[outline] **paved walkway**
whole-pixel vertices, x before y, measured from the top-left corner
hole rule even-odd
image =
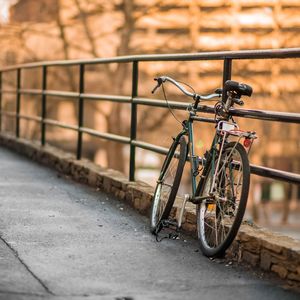
[[[282,289],[270,282],[262,280],[239,268],[214,263],[197,252],[197,242],[193,240],[164,240],[158,244],[148,230],[148,221],[123,204],[107,195],[58,176],[55,172],[8,151],[0,147],[0,299],[142,299],[265,299],[299,299],[299,295]]]

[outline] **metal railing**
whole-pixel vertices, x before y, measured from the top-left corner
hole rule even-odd
[[[167,108],[165,101],[138,97],[138,92],[139,62],[170,61],[189,61],[212,60],[219,60],[223,61],[223,85],[226,80],[231,79],[232,64],[232,60],[258,59],[271,59],[300,58],[300,48],[292,48],[290,49],[266,50],[238,51],[215,52],[188,54],[148,55],[127,56],[112,58],[104,58],[83,60],[51,61],[23,64],[1,68],[0,73],[0,116],[6,115],[16,118],[16,137],[20,137],[20,120],[23,119],[39,122],[41,126],[41,144],[45,146],[46,140],[46,125],[50,125],[72,130],[77,132],[77,159],[80,159],[82,155],[82,133],[89,134],[107,140],[113,141],[130,145],[129,180],[135,180],[135,152],[136,148],[141,148],[163,154],[167,152],[166,148],[161,147],[141,141],[137,140],[137,105],[143,105]],[[94,64],[99,65],[110,63],[132,63],[132,84],[131,97],[95,94],[89,94],[84,92],[85,80],[85,66]],[[129,103],[131,107],[130,137],[107,133],[100,132],[83,126],[83,122],[84,100],[107,101],[123,103]],[[75,92],[55,91],[47,89],[47,83],[48,67],[53,67],[55,66],[78,66],[79,78],[79,91]],[[46,104],[47,102],[47,96],[54,96],[78,100],[78,123],[76,126],[67,124],[47,118]],[[241,109],[231,109],[232,115],[247,118],[262,120],[300,124],[300,113],[287,113],[272,111]],[[285,181],[300,184],[300,175],[298,174],[261,166],[251,165],[251,173],[261,176]],[[41,117],[21,115],[20,110],[21,95],[41,95]],[[42,89],[21,89],[22,70],[42,68]],[[16,71],[16,90],[2,90],[2,73]],[[12,93],[16,95],[16,112],[2,111],[2,95],[5,93]],[[174,109],[186,110],[188,105],[187,103],[169,101],[169,106]],[[198,111],[208,113],[214,113],[213,107],[207,106],[200,106]],[[211,118],[196,117],[197,121],[212,122]]]

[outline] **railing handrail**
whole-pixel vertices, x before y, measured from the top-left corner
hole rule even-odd
[[[227,79],[231,79],[232,60],[237,59],[267,59],[300,58],[300,48],[286,48],[282,49],[250,50],[194,53],[166,54],[124,56],[112,58],[102,58],[67,60],[46,61],[22,64],[0,68],[0,117],[3,115],[16,118],[16,136],[19,137],[20,133],[20,120],[25,119],[39,122],[41,126],[41,144],[45,146],[46,140],[46,125],[55,126],[75,131],[78,133],[77,144],[77,158],[81,159],[82,143],[83,142],[82,135],[83,133],[105,139],[130,145],[129,179],[134,181],[135,163],[135,148],[137,147],[163,154],[166,152],[166,148],[136,140],[137,122],[137,105],[143,105],[161,107],[169,107],[182,110],[187,108],[189,102],[181,102],[169,101],[168,106],[164,100],[142,98],[138,96],[138,62],[165,61],[221,60],[224,60],[223,69],[223,84]],[[108,63],[132,63],[132,87],[131,96],[117,95],[109,95],[85,93],[84,88],[84,83],[85,65],[94,64],[106,64]],[[130,136],[123,136],[110,133],[103,133],[90,128],[84,127],[83,121],[84,99],[99,101],[109,101],[114,102],[129,103],[131,106]],[[75,65],[79,67],[79,74],[78,91],[64,91],[47,89],[47,75],[48,67],[57,66],[73,66]],[[72,99],[78,101],[78,125],[71,125],[47,118],[46,103],[49,97],[53,96]],[[300,124],[300,113],[295,113],[260,110],[238,109],[232,109],[231,113],[235,116],[270,121],[285,122],[289,123]],[[285,181],[300,184],[300,174],[269,168],[262,166],[251,165],[251,173],[266,177]],[[40,116],[28,116],[20,113],[21,101],[21,94],[41,95],[42,101],[42,108]],[[42,67],[42,88],[38,89],[22,89],[21,82],[22,70]],[[14,93],[16,96],[16,112],[2,111],[2,96],[6,93]],[[3,74],[7,71],[16,71],[16,88],[13,90],[6,90],[2,88],[2,81]],[[199,107],[199,111],[203,113],[214,113],[214,107],[203,105]],[[213,118],[201,117],[194,117],[195,121],[210,122],[214,122]],[[0,121],[0,131],[1,129],[1,119]]]
[[[189,104],[188,102],[182,102],[169,100],[168,104],[163,100],[149,98],[137,97],[133,98],[129,96],[102,94],[83,93],[66,91],[52,90],[48,90],[44,91],[41,89],[20,89],[17,91],[21,94],[44,95],[56,97],[72,98],[76,100],[80,98],[99,101],[99,100],[115,102],[126,103],[130,103],[132,102],[141,105],[160,107],[170,107],[176,109],[182,110],[186,110]],[[240,109],[232,108],[230,111],[233,116],[237,116],[247,118],[263,120],[268,121],[276,121],[280,122],[300,124],[300,113],[283,112],[267,110],[261,110],[257,109],[253,110],[249,109]],[[199,112],[214,113],[214,109],[213,106],[205,105],[200,105],[198,109]],[[10,89],[12,90],[0,90],[0,93],[4,93],[15,94],[16,90]]]
[[[136,55],[121,56],[117,57],[103,58],[79,59],[67,60],[58,60],[19,64],[0,68],[1,72],[17,70],[18,69],[27,69],[41,67],[45,66],[49,67],[60,66],[69,66],[82,64],[86,65],[93,64],[120,63],[145,62],[150,61],[177,61],[210,60],[239,59],[273,59],[296,58],[300,58],[300,47],[295,48],[274,49],[252,50],[229,51],[213,52],[188,53],[168,54],[158,54]]]

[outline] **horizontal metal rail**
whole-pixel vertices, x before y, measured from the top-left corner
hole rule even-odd
[[[40,122],[42,121],[42,118],[37,116],[31,116],[27,115],[19,114],[19,118],[22,119],[31,121]]]
[[[231,109],[230,112],[233,116],[237,116],[247,118],[269,121],[285,122],[290,123],[295,123],[300,124],[300,113],[290,113],[273,111],[263,110],[236,109]],[[158,100],[143,98],[136,98],[132,100],[134,103],[142,105],[158,107],[165,108],[169,108],[181,110],[186,110],[190,104],[188,103],[172,101]],[[214,115],[215,111],[213,106],[200,105],[198,109],[199,112],[210,113]]]
[[[131,97],[127,96],[122,96],[94,94],[81,93],[71,92],[67,92],[50,90],[43,92],[42,90],[28,89],[21,89],[17,91],[21,94],[44,95],[55,97],[70,98],[76,99],[81,98],[88,100],[99,100],[115,102],[126,103],[131,103]],[[273,121],[300,124],[300,113],[292,113],[262,110],[236,109],[231,109],[230,112],[233,116],[269,121]],[[132,102],[136,104],[150,106],[165,108],[169,108],[181,110],[187,110],[189,103],[173,101],[168,101],[155,99],[145,98],[133,98]],[[211,106],[201,105],[198,109],[199,112],[210,113],[214,114],[214,108]],[[2,90],[0,92],[4,93],[8,93],[15,94],[17,90]],[[206,119],[196,118],[194,120],[203,121]]]
[[[1,111],[1,115],[4,115],[10,117],[15,117],[18,115],[14,112],[6,111]]]
[[[130,144],[130,138],[121,136],[119,135],[107,133],[101,133],[98,131],[88,128],[82,127],[78,128],[78,126],[74,125],[70,125],[56,120],[50,119],[44,119],[43,121],[41,117],[33,116],[31,116],[19,114],[19,118],[22,119],[30,120],[31,121],[42,122],[49,125],[56,126],[61,128],[68,129],[75,131],[78,131],[94,136],[104,139],[127,144]],[[3,115],[11,117],[16,117],[17,115],[16,113],[12,112],[5,111],[1,111],[0,114]]]
[[[28,115],[18,114],[14,112],[8,111],[3,111],[3,109],[0,113],[0,115],[9,116],[7,117],[12,117],[16,118],[17,116],[21,119],[26,119],[32,121],[41,122],[41,117],[37,116],[32,116]]]
[[[28,95],[42,95],[43,91],[42,93],[42,90],[34,89],[20,89],[17,91],[21,94]],[[6,92],[4,91],[3,91],[4,93]]]
[[[168,150],[167,148],[158,146],[148,143],[140,141],[134,140],[132,140],[132,144],[137,147],[154,152],[161,154],[167,154]]]
[[[298,113],[293,113],[281,112],[262,110],[257,110],[237,109],[231,109],[230,112],[233,116],[237,116],[247,118],[256,119],[258,120],[273,121],[300,124],[300,114]]]
[[[80,94],[79,97],[80,97],[87,100],[99,100],[115,102],[126,103],[131,103],[131,97],[127,96],[121,96],[109,95],[93,94],[83,93],[85,94]]]
[[[231,109],[230,112],[233,116],[269,121],[274,121],[300,124],[300,113],[292,113],[262,110],[236,109]],[[67,92],[50,90],[43,92],[42,90],[28,89],[21,89],[17,91],[21,94],[46,95],[56,97],[69,98],[73,98],[77,100],[79,98],[83,98],[89,100],[99,100],[116,102],[125,103],[131,103],[131,97],[121,96],[93,94],[89,94],[72,92]],[[168,101],[155,99],[143,98],[133,98],[132,102],[136,104],[165,108],[169,108],[181,110],[185,110],[189,107],[189,103],[173,101]],[[214,113],[214,109],[213,106],[207,106],[203,105],[198,108],[198,112],[210,113]],[[0,92],[5,93],[10,93],[15,94],[17,90],[2,90]],[[200,120],[199,118],[194,118]]]
[[[257,175],[264,177],[267,177],[275,179],[298,184],[300,183],[300,175],[271,168],[264,167],[251,164],[251,173]],[[168,148],[163,147],[155,146],[152,144],[140,141],[132,141],[134,145],[140,148],[152,151],[161,154],[167,154],[168,150]],[[203,159],[204,158],[200,157],[199,158],[202,163]]]
[[[162,154],[166,154],[168,149],[142,141],[136,140],[137,122],[137,106],[141,105],[164,108],[170,108],[178,110],[186,110],[191,103],[187,102],[168,101],[138,97],[138,64],[142,62],[165,61],[189,61],[212,60],[220,60],[224,62],[223,75],[223,85],[226,80],[231,78],[232,61],[238,59],[277,59],[300,58],[300,48],[292,48],[288,49],[233,51],[194,53],[151,55],[146,55],[126,56],[111,58],[48,61],[11,66],[0,69],[0,99],[2,99],[3,94],[12,94],[16,95],[16,112],[5,111],[1,111],[0,116],[14,117],[16,120],[16,135],[19,136],[20,120],[24,119],[41,123],[41,142],[44,146],[46,139],[46,132],[45,125],[54,126],[78,132],[77,157],[79,160],[81,156],[82,138],[82,134],[88,134],[102,139],[130,145],[130,180],[134,180],[135,160],[135,147],[140,148]],[[109,133],[105,133],[89,128],[83,127],[83,118],[84,100],[99,101],[107,101],[121,103],[127,103],[131,105],[131,126],[130,137]],[[84,88],[84,83],[85,65],[100,64],[108,64],[111,63],[130,63],[132,66],[132,92],[131,96],[85,93]],[[47,73],[51,67],[67,67],[69,66],[78,66],[79,75],[78,92],[70,91],[51,90],[47,89]],[[46,107],[46,103],[54,97],[73,100],[78,102],[78,125],[72,125],[47,118]],[[295,124],[300,124],[300,113],[294,113],[260,110],[238,109],[231,109],[231,115],[239,117],[266,121],[290,123]],[[293,173],[261,166],[251,165],[251,172],[257,175],[275,179],[300,184],[300,175]],[[41,116],[28,116],[20,113],[21,109],[21,95],[41,96],[42,102],[42,109]],[[42,68],[42,89],[27,89],[21,87],[21,77],[25,69]],[[17,72],[17,83],[15,89],[3,89],[3,72]],[[214,107],[209,105],[201,105],[198,110],[200,113],[215,114]],[[192,118],[196,121],[214,123],[214,118],[200,116],[196,116]],[[2,100],[0,100],[0,110],[2,105]]]
[[[82,127],[78,129],[81,131],[81,132],[89,134],[100,138],[108,140],[122,143],[126,144],[130,144],[130,138],[121,136],[119,135],[108,133],[101,133],[98,131],[88,128],[86,128]]]
[[[288,182],[298,184],[300,184],[300,175],[298,174],[293,173],[275,169],[265,167],[253,165],[251,165],[250,168],[252,174],[255,174],[264,177],[266,177],[274,179]]]
[[[296,58],[300,58],[300,48],[287,48],[283,49],[277,49],[255,50],[233,51],[208,52],[198,53],[169,54],[151,55],[145,55],[123,56],[111,58],[85,59],[66,60],[46,61],[23,64],[0,68],[2,72],[11,71],[18,69],[28,69],[46,66],[47,67],[72,66],[82,64],[86,65],[95,64],[122,63],[142,62],[165,61],[195,61],[204,60],[247,59],[277,59]]]
[[[300,184],[300,175],[271,168],[264,167],[251,164],[251,173],[257,175],[261,176],[297,184]],[[79,130],[84,133],[98,137],[104,139],[122,143],[126,144],[130,144],[130,139],[128,138],[117,135],[106,133],[101,133],[95,130],[87,128],[79,128],[76,126],[69,125],[55,120],[45,119],[44,122],[49,125],[60,127],[66,129],[70,129],[74,131],[78,131]],[[168,148],[153,145],[153,144],[141,141],[133,140],[132,143],[134,146],[160,154],[166,155],[168,151]],[[38,122],[42,122],[40,117],[32,116],[19,115],[20,118]],[[12,117],[16,117],[16,113],[4,111],[0,114],[5,115]],[[204,159],[200,157],[200,162]]]
[[[1,90],[0,93],[3,94],[15,94],[16,92],[16,90]]]
[[[126,103],[131,103],[131,97],[127,96],[112,95],[100,94],[85,93],[81,93],[62,91],[50,90],[44,91],[40,89],[19,89],[17,91],[19,94],[30,95],[45,95],[54,97],[71,98],[77,99],[80,98],[88,100],[94,100],[98,101],[99,100],[115,102]],[[5,94],[15,94],[16,90],[0,90],[0,93]]]
[[[59,121],[45,118],[42,122],[45,124],[55,126],[66,129],[69,129],[74,131],[78,131],[78,127],[74,125],[70,125]]]
[[[260,120],[281,122],[290,123],[300,124],[300,113],[292,113],[262,110],[236,109],[231,109],[230,112],[233,116],[255,119]],[[48,96],[67,98],[71,98],[75,99],[82,98],[88,100],[93,100],[97,101],[99,100],[115,102],[126,103],[131,103],[131,97],[127,96],[102,95],[98,94],[91,94],[71,92],[66,92],[49,90],[44,92],[42,90],[26,89],[20,89],[19,92],[21,94],[27,94],[42,95],[44,94]],[[181,110],[185,110],[189,107],[189,103],[173,101],[168,101],[155,99],[145,98],[133,98],[132,102],[136,104],[150,106],[165,108],[169,108]],[[198,109],[199,112],[209,113],[214,114],[214,107],[212,106],[200,105]],[[2,93],[10,93],[14,94],[17,92],[14,90],[3,90]],[[205,118],[197,117],[193,119],[200,121],[205,121]],[[211,122],[213,121],[207,118],[206,122]]]
[[[46,96],[59,97],[69,98],[73,98],[77,99],[79,95],[79,93],[73,92],[62,91],[50,90],[46,90],[48,91],[44,91],[40,94],[45,94]]]

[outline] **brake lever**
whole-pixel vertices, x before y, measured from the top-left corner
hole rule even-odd
[[[157,81],[157,84],[151,92],[153,94],[154,94],[156,90],[160,87],[163,82],[163,79],[159,77],[158,78],[154,78],[155,81]]]
[[[157,84],[151,92],[153,94],[154,94],[156,90],[160,87],[160,84]]]

